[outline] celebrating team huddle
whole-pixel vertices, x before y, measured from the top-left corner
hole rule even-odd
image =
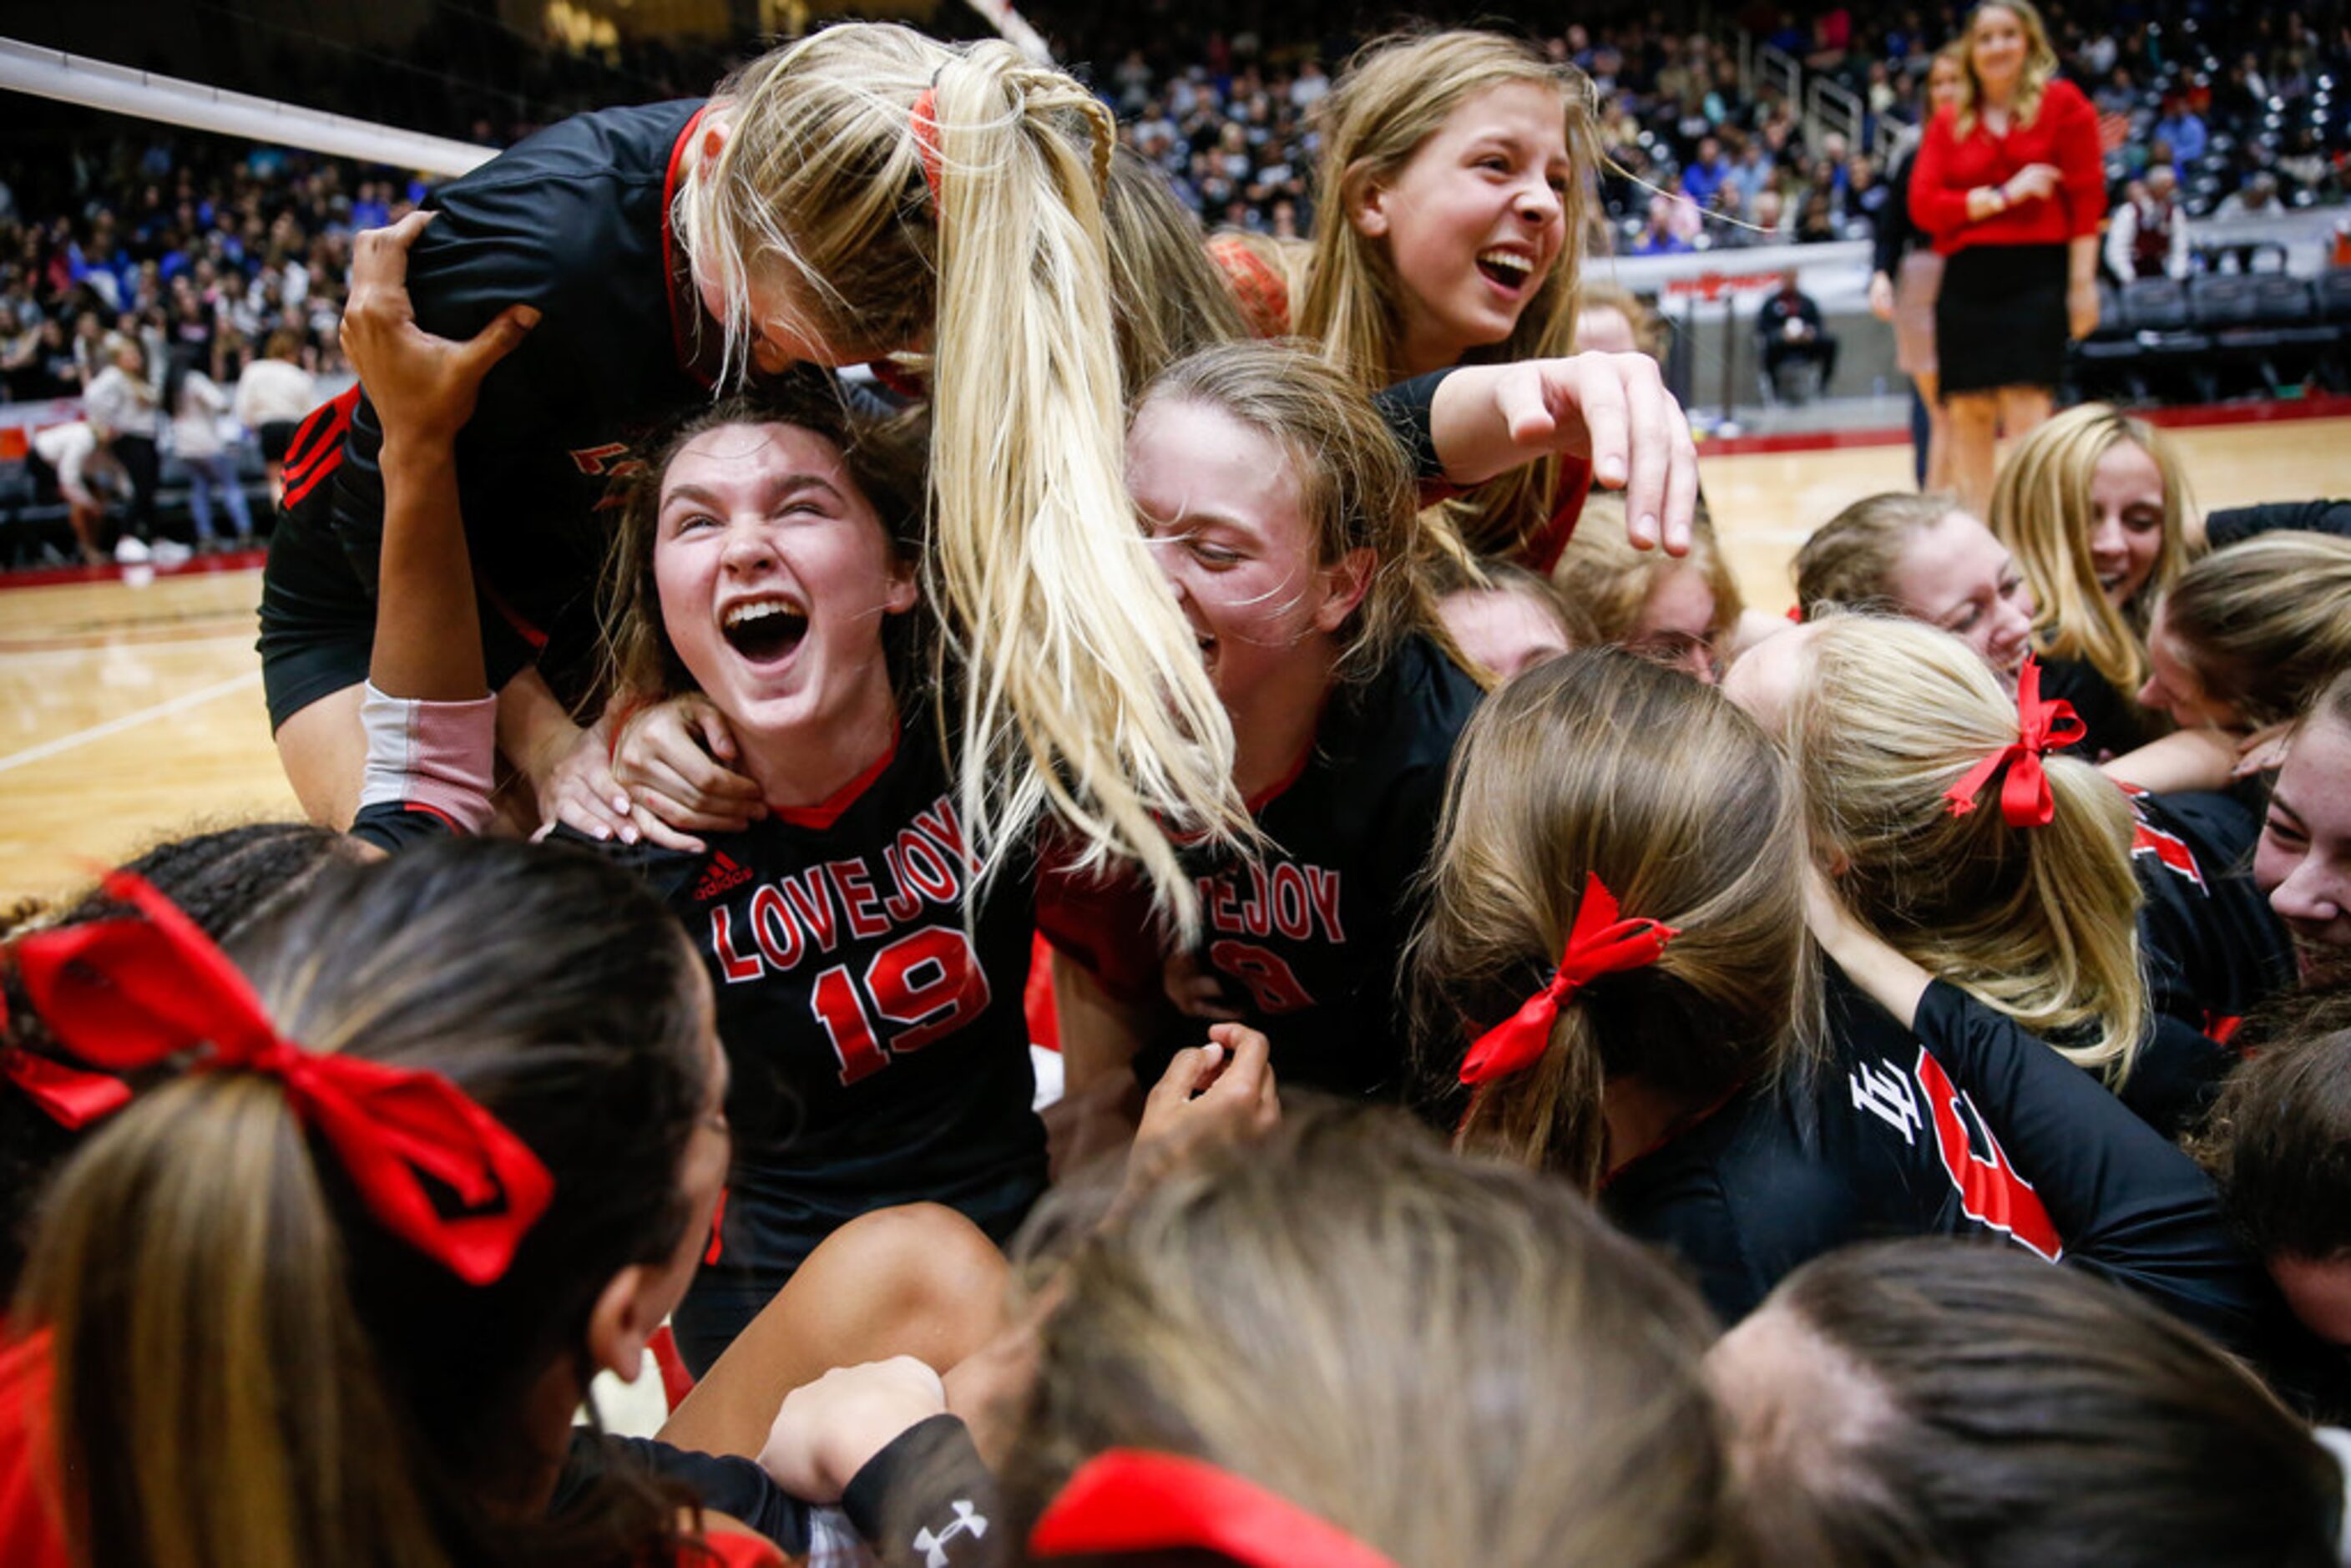
[[[763,54],[698,100],[595,111],[546,129],[357,243],[341,339],[360,382],[294,434],[260,606],[263,671],[277,752],[312,824],[243,827],[167,844],[11,938],[5,985],[9,1325],[0,1361],[0,1535],[26,1564],[1211,1562],[1323,1565],[2337,1562],[2346,1482],[2316,1426],[2351,1418],[2351,1216],[2338,1178],[2351,1124],[2351,507],[2312,502],[2196,515],[2162,433],[2095,403],[1964,450],[1970,496],[1878,496],[1822,519],[1796,559],[1796,624],[1740,613],[1683,414],[1646,353],[1573,352],[1594,129],[1581,73],[1499,33],[1426,30],[1373,45],[1330,89],[1312,238],[1201,235],[1082,84],[1012,49],[852,23]],[[1919,194],[1964,277],[2032,270],[2051,316],[2096,181]],[[1956,68],[1971,86],[1928,133],[1930,179],[2083,99],[2013,85],[2042,25],[2025,0],[1982,0]],[[657,1439],[573,1423],[592,1379],[674,1343],[684,1394]],[[1960,392],[2025,409],[1988,354]]]

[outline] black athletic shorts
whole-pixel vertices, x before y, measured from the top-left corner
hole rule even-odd
[[[270,539],[263,580],[258,643],[272,733],[296,713],[327,695],[365,681],[369,670],[373,635],[374,602],[327,526],[326,485],[280,517]]]
[[[376,605],[344,549],[329,529],[331,486],[320,485],[281,515],[271,536],[264,572],[258,645],[272,734],[302,707],[367,679],[371,655]],[[483,626],[485,661],[491,691],[497,691],[534,661],[531,645],[503,622],[486,616]]]

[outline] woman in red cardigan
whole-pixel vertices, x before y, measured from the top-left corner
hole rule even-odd
[[[2096,326],[2095,260],[2105,195],[2096,116],[2080,91],[2054,75],[2056,60],[2041,17],[2028,0],[1983,0],[1966,28],[1966,68],[1958,101],[1936,113],[1917,155],[1909,190],[1910,214],[1948,262],[1936,309],[1937,352],[1949,424],[1952,476],[1962,504],[1979,513],[1990,502],[1997,434],[2021,435],[2049,415],[2069,336],[2083,337]]]

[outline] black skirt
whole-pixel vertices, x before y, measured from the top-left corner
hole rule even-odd
[[[2063,377],[2069,338],[2066,302],[2068,277],[2067,246],[2061,245],[1968,246],[1949,256],[1935,306],[1936,349],[1942,394],[1979,392],[2013,386],[2053,388]]]

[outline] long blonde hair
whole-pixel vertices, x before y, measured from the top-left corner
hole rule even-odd
[[[2034,642],[2039,651],[2051,657],[2087,662],[2125,696],[2133,695],[2147,678],[2145,641],[2150,607],[2190,563],[2186,524],[2191,508],[2185,472],[2175,449],[2154,426],[2104,403],[2088,403],[2058,413],[2022,439],[1999,473],[1986,521],[2012,552],[2035,597]],[[2091,487],[2095,468],[2107,452],[2126,443],[2137,444],[2152,457],[2162,476],[2164,493],[2163,540],[2152,574],[2132,602],[2117,610],[2099,588],[2091,553],[2092,514]]]
[[[1954,109],[1956,131],[1961,139],[1971,133],[1984,92],[1973,64],[1972,38],[1977,22],[1987,9],[2006,9],[2018,17],[2026,39],[2026,56],[2013,105],[2015,123],[2028,126],[2035,120],[2047,85],[2057,75],[2058,60],[2043,18],[2030,0],[1979,0],[1962,30],[1961,78]]]
[[[2248,728],[2291,721],[2335,675],[2351,667],[2351,538],[2310,531],[2280,529],[2229,546],[2189,567],[2163,598],[2157,612],[2205,694],[2231,706]]]
[[[1571,353],[1587,199],[1583,173],[1596,166],[1589,84],[1573,67],[1553,64],[1530,45],[1490,31],[1389,35],[1360,50],[1320,108],[1322,137],[1311,270],[1297,311],[1297,331],[1318,343],[1324,356],[1370,390],[1402,381],[1403,301],[1386,245],[1358,231],[1350,212],[1367,187],[1396,178],[1419,148],[1469,98],[1508,82],[1530,82],[1559,92],[1568,148],[1580,173],[1562,194],[1564,231],[1561,255],[1505,340],[1466,356],[1469,361],[1504,363]],[[1549,459],[1493,480],[1445,508],[1444,522],[1475,555],[1508,555],[1541,528],[1552,508],[1558,464]]]
[[[2142,896],[2130,860],[2132,817],[2125,796],[2090,763],[2056,754],[2043,761],[2055,814],[2044,827],[2011,827],[1996,805],[1997,779],[1977,810],[1954,816],[1946,794],[1973,766],[2019,737],[2018,706],[1976,653],[1955,637],[1911,620],[1831,614],[1807,635],[1807,674],[1785,712],[1786,738],[1802,781],[1806,813],[1818,858],[1844,867],[1836,882],[1856,916],[1922,967],[2009,1017],[2114,1086],[2125,1080],[2152,1015],[2141,969],[2136,915]]]
[[[1626,1073],[1688,1103],[1706,1104],[1745,1079],[1771,1076],[1811,1045],[1810,956],[1802,913],[1802,848],[1798,789],[1780,752],[1751,718],[1710,689],[1618,649],[1577,650],[1519,675],[1480,705],[1455,753],[1431,876],[1430,915],[1412,945],[1416,1010],[1422,1057],[1433,1079],[1450,1079],[1474,1034],[1510,1016],[1556,967],[1589,875],[1596,873],[1628,915],[1654,918],[1681,930],[1655,965],[1594,981],[1561,1009],[1544,1058],[1525,1071],[1479,1085],[1456,1135],[1461,1146],[1553,1171],[1595,1193],[1608,1166],[1601,1093],[1608,1077]]]
[[[1106,1232],[1090,1235],[1050,1285],[1038,1366],[1004,1477],[1016,1539],[1081,1464],[1109,1448],[1141,1448],[1207,1459],[1291,1500],[1407,1568],[1710,1568],[1744,1561],[1721,1441],[1698,1369],[1712,1328],[1702,1304],[1657,1257],[1616,1232],[1564,1186],[1523,1172],[1458,1159],[1401,1112],[1310,1099],[1269,1138],[1168,1176]]]
[[[994,41],[949,47],[901,26],[855,23],[831,27],[758,59],[720,87],[719,99],[733,129],[714,160],[681,183],[677,214],[697,268],[724,288],[727,359],[741,366],[754,335],[748,279],[779,275],[807,319],[794,325],[815,342],[869,350],[928,347],[933,359],[932,521],[927,588],[964,673],[956,753],[961,804],[978,851],[993,870],[1048,810],[1076,831],[1085,864],[1123,855],[1139,861],[1165,904],[1188,925],[1196,904],[1166,840],[1165,825],[1240,837],[1247,819],[1231,787],[1231,733],[1187,632],[1134,527],[1122,469],[1123,401],[1102,214],[1115,132],[1108,108],[1076,81]],[[913,108],[928,92],[938,192],[933,200]]]

